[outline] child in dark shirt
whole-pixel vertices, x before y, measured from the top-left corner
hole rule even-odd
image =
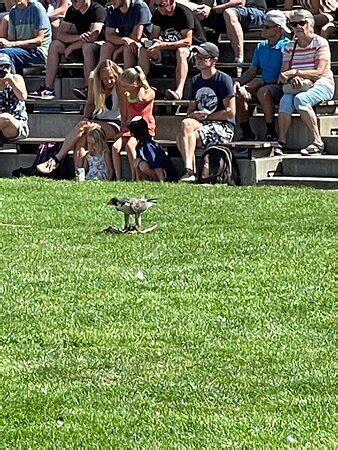
[[[175,170],[170,160],[164,151],[161,145],[155,141],[149,133],[148,125],[145,119],[140,116],[136,116],[129,123],[128,128],[132,134],[137,140],[136,152],[137,156],[134,162],[134,167],[136,174],[136,180],[145,179],[149,179],[163,182],[164,181],[174,181],[175,177]]]

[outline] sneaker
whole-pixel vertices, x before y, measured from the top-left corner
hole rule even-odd
[[[79,99],[83,100],[87,100],[88,94],[88,87],[83,87],[85,88],[74,88],[73,91],[74,96],[78,98]]]
[[[274,147],[273,152],[274,156],[283,156],[286,149],[286,144],[282,142],[277,142],[277,143]]]
[[[320,155],[323,152],[324,148],[324,144],[320,145],[316,144],[310,144],[305,148],[300,151],[301,155],[306,156]]]
[[[40,88],[39,88],[35,91],[28,93],[28,98],[34,99],[51,100],[55,98],[55,91],[56,90],[47,88],[44,86],[40,86]]]
[[[196,176],[193,171],[194,170],[188,169],[186,169],[184,174],[178,181],[178,182],[189,183],[194,183],[196,180]]]
[[[59,163],[56,158],[50,158],[45,162],[40,164],[36,167],[39,172],[43,174],[49,174],[55,170],[58,167]]]

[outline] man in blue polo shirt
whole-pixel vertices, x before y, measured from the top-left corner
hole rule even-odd
[[[262,36],[265,40],[261,41],[255,49],[250,67],[235,83],[237,114],[237,121],[241,126],[243,134],[243,140],[253,140],[255,136],[249,124],[249,107],[248,103],[253,99],[261,105],[264,115],[267,127],[266,136],[266,140],[273,141],[278,139],[278,135],[275,129],[274,122],[274,117],[275,105],[279,103],[282,95],[281,87],[277,83],[282,63],[284,47],[290,40],[283,36],[283,32],[290,33],[290,31],[286,25],[286,20],[282,11],[276,10],[272,10],[267,13],[265,23],[263,27]],[[261,72],[261,78],[255,77]]]
[[[137,63],[138,50],[140,46],[141,38],[150,34],[152,26],[151,23],[151,13],[146,3],[141,0],[111,0],[113,8],[109,8],[106,23],[106,43],[101,47],[100,60],[109,59],[115,60],[119,54],[123,54],[124,68],[134,67]]]

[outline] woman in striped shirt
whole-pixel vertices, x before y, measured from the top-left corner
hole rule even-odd
[[[305,10],[295,10],[289,15],[290,23],[296,38],[285,47],[282,66],[279,81],[284,84],[283,89],[284,93],[279,106],[279,143],[274,153],[281,154],[286,147],[286,140],[287,132],[291,123],[293,112],[298,112],[301,118],[309,129],[312,143],[300,151],[302,155],[320,154],[324,149],[317,122],[317,118],[313,106],[321,102],[332,99],[334,92],[334,83],[333,74],[330,67],[331,61],[331,55],[328,40],[314,33],[314,19],[312,14]]]

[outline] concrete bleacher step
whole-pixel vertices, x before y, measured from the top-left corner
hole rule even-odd
[[[325,148],[326,154],[331,155],[338,155],[338,135],[330,135],[328,136],[322,135],[323,142],[325,143]]]
[[[269,177],[258,180],[258,185],[283,186],[304,186],[316,188],[321,189],[338,189],[338,178],[312,177],[300,177],[278,176],[273,177]]]
[[[334,178],[338,178],[338,155],[322,155],[307,157],[296,155],[285,155],[282,161],[281,169],[284,176],[297,177],[315,177]]]

